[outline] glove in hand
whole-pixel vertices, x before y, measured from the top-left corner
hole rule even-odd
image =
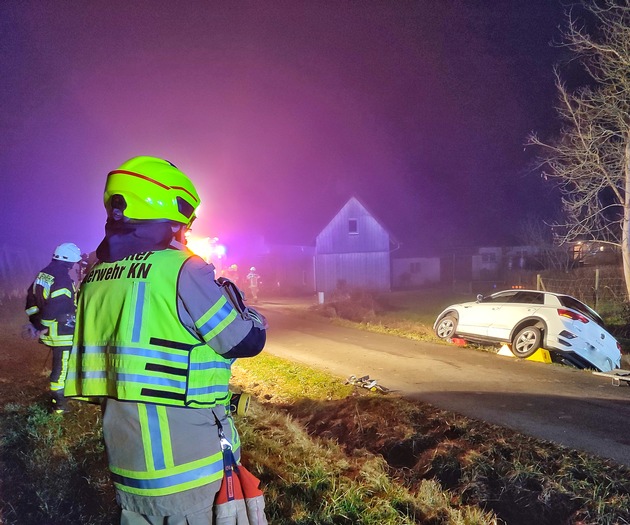
[[[242,291],[237,287],[235,283],[228,279],[223,277],[219,277],[216,281],[223,293],[228,299],[233,306],[241,313],[245,312],[246,307],[244,303],[244,295]]]
[[[216,281],[224,294],[244,319],[251,320],[261,328],[266,330],[269,326],[267,320],[262,314],[251,307],[246,306],[244,302],[244,294],[233,282],[226,278],[220,277]]]
[[[48,329],[46,328],[42,330],[38,330],[33,324],[27,323],[22,326],[22,330],[21,335],[24,340],[39,340],[40,337],[48,332]]]

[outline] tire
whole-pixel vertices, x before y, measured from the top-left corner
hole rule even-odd
[[[450,339],[455,333],[457,326],[457,318],[452,315],[447,315],[442,318],[437,326],[435,331],[437,336],[442,339]]]
[[[512,352],[516,357],[525,358],[532,356],[541,346],[542,342],[542,334],[539,328],[531,325],[520,330],[514,338],[512,342]]]

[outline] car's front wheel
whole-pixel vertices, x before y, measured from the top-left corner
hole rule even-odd
[[[439,338],[443,339],[447,339],[451,338],[454,334],[457,326],[457,319],[451,315],[447,315],[442,318],[436,328],[436,334]]]
[[[542,342],[542,334],[539,328],[532,326],[524,328],[517,333],[512,342],[512,352],[516,357],[523,358],[531,357],[540,347]]]

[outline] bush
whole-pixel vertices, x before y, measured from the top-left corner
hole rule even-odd
[[[337,317],[354,322],[372,322],[384,309],[374,295],[367,291],[359,289],[350,290],[342,288],[336,290],[332,293],[329,301],[325,304],[317,307],[323,315],[330,317]]]

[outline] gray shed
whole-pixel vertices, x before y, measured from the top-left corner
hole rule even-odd
[[[391,287],[390,256],[392,237],[388,232],[356,197],[351,197],[348,201],[316,238],[315,259],[315,280],[317,292],[329,292],[344,287],[383,291],[389,291]]]

